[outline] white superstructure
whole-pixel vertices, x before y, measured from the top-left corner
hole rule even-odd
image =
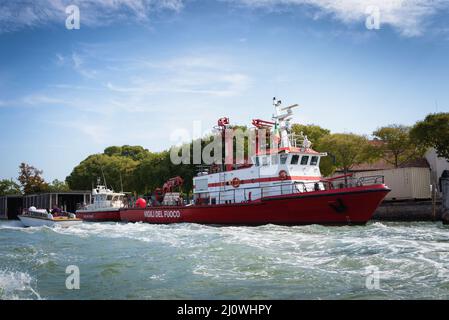
[[[106,186],[98,184],[97,187],[92,190],[91,203],[86,205],[82,208],[76,211],[78,212],[91,212],[118,210],[124,207],[124,201],[125,193],[118,193],[113,191],[109,189]]]
[[[281,102],[274,100],[275,112],[273,116],[276,143],[273,149],[262,152],[258,151],[251,159],[250,165],[240,169],[230,170],[222,170],[222,172],[211,173],[204,171],[194,178],[194,201],[199,202],[213,204],[239,203],[249,201],[253,201],[265,197],[324,189],[321,174],[319,167],[321,157],[326,156],[326,153],[320,153],[311,149],[311,142],[304,135],[298,147],[297,140],[290,131],[290,122],[292,115],[292,111],[297,105],[282,107]]]

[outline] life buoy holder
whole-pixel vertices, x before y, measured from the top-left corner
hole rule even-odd
[[[240,186],[241,182],[239,178],[236,177],[232,179],[231,184],[234,188],[238,188]]]
[[[285,170],[281,170],[279,173],[279,178],[282,180],[286,180],[288,175],[287,176],[287,172]]]

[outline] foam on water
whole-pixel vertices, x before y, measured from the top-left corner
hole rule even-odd
[[[19,299],[41,299],[40,295],[34,290],[32,284],[36,281],[27,273],[15,271],[0,270],[0,299],[8,299],[12,300]]]
[[[281,298],[330,299],[387,298],[426,298],[449,299],[449,229],[435,223],[393,223],[375,222],[364,226],[349,227],[300,226],[290,227],[271,225],[255,227],[220,227],[191,224],[165,225],[106,223],[85,223],[67,228],[37,228],[25,229],[15,226],[0,224],[0,242],[4,245],[0,247],[0,271],[10,265],[15,271],[3,271],[2,286],[32,288],[48,299],[72,298],[76,299],[143,298],[165,299],[170,298],[232,298]],[[65,267],[71,264],[79,266],[81,274],[81,290],[76,292],[65,289]],[[381,277],[379,290],[366,289],[367,267],[378,266]],[[29,295],[21,295],[9,288],[4,298],[39,298],[28,289]]]

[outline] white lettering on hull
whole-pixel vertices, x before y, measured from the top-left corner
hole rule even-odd
[[[147,218],[174,218],[172,219],[180,218],[181,216],[181,212],[178,210],[148,210],[144,211],[144,217]]]

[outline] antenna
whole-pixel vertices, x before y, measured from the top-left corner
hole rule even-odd
[[[101,169],[101,170],[103,177],[106,190],[107,188],[107,184],[103,169],[104,168],[100,167]]]

